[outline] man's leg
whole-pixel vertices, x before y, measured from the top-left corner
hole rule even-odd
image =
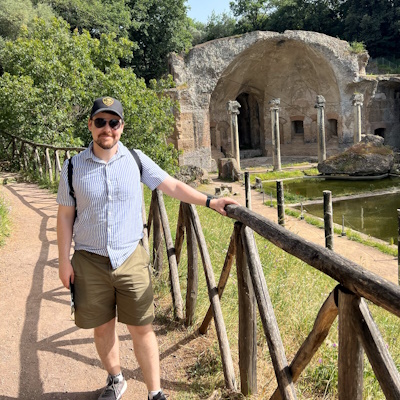
[[[115,375],[119,374],[121,370],[120,366],[119,347],[119,340],[115,330],[116,324],[116,319],[114,318],[108,322],[98,327],[94,328],[94,337],[96,348],[102,363],[104,367],[110,375]]]
[[[158,344],[156,337],[151,324],[141,326],[126,325],[132,337],[135,354],[138,362],[141,368],[148,391],[160,390],[160,370]]]

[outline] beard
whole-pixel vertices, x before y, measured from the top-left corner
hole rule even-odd
[[[105,150],[107,150],[111,149],[118,143],[118,139],[112,136],[100,135],[95,141],[96,144],[101,148]],[[113,140],[108,140],[104,141],[104,138],[111,139]]]

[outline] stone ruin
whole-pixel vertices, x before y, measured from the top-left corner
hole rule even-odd
[[[355,54],[347,42],[315,32],[287,31],[283,33],[255,31],[247,34],[215,40],[196,46],[185,56],[170,54],[169,69],[177,87],[169,91],[169,95],[179,103],[180,107],[175,111],[176,123],[172,141],[178,150],[182,150],[179,165],[195,165],[208,171],[216,170],[218,161],[227,157],[235,157],[232,153],[236,146],[232,132],[232,115],[227,110],[227,104],[233,101],[239,103],[237,118],[238,146],[241,158],[260,156],[272,157],[274,153],[271,100],[280,99],[278,118],[276,122],[281,156],[315,156],[319,153],[317,116],[322,115],[327,156],[338,154],[353,144],[355,136],[368,133],[383,137],[385,144],[400,149],[400,76],[367,76],[365,70],[369,57],[367,53]],[[325,100],[323,114],[316,107],[317,95]],[[363,101],[355,104],[354,93],[361,94]],[[355,110],[362,114],[359,119]]]

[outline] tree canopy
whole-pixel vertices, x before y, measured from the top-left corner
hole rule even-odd
[[[166,143],[166,138],[171,134],[173,127],[172,109],[174,105],[169,98],[161,96],[154,90],[148,88],[143,80],[136,77],[131,68],[120,68],[119,59],[128,59],[131,54],[132,42],[125,38],[116,38],[115,33],[102,34],[99,39],[93,38],[84,30],[81,34],[77,30],[71,32],[68,24],[63,19],[53,19],[50,24],[38,18],[30,30],[26,29],[16,41],[7,41],[0,53],[4,73],[0,78],[0,129],[39,142],[60,145],[88,145],[91,139],[87,126],[88,115],[94,98],[106,95],[118,98],[123,104],[126,117],[123,141],[128,145],[141,149],[156,160],[166,169],[171,171],[177,164],[177,154],[175,149]]]

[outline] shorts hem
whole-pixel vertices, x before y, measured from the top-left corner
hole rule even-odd
[[[116,317],[116,315],[114,315],[107,318],[103,318],[102,320],[90,321],[75,321],[75,325],[80,328],[83,329],[89,329],[96,328],[110,321]]]
[[[155,319],[154,315],[149,316],[151,317],[144,318],[140,320],[136,321],[128,321],[124,318],[118,318],[118,322],[128,325],[133,326],[143,326],[151,324],[154,320]]]

